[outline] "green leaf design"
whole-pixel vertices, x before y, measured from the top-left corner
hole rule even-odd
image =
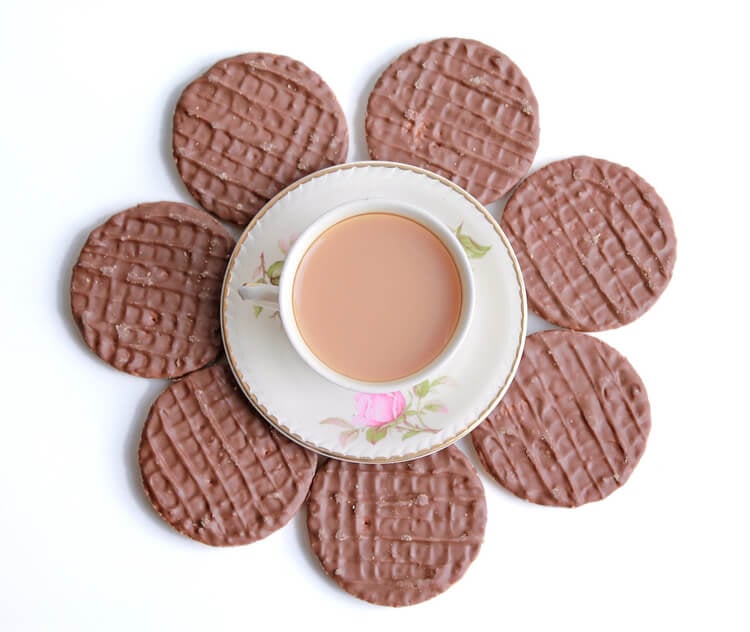
[[[430,389],[430,384],[429,380],[425,380],[414,386],[412,390],[417,397],[421,398],[425,397],[428,393]]]
[[[422,431],[416,430],[409,430],[402,435],[402,440],[405,440],[410,438],[418,434]]]
[[[272,285],[278,285],[282,270],[284,261],[283,260],[272,263],[267,269],[267,273],[269,280]]]
[[[491,248],[491,246],[484,246],[479,244],[466,234],[461,233],[463,222],[456,229],[455,233],[469,258],[476,259],[483,257]]]
[[[366,440],[372,444],[375,444],[381,440],[386,437],[389,427],[386,425],[378,428],[372,427],[368,428],[366,432]]]
[[[263,309],[263,307],[259,305],[255,305],[253,309],[255,318],[258,318],[261,313],[262,313]]]
[[[346,429],[350,429],[354,427],[352,424],[341,418],[327,418],[320,422],[320,423],[324,425],[332,425]]]
[[[441,404],[437,402],[432,402],[425,404],[424,408],[429,411],[432,412],[438,412],[443,411],[445,407]]]
[[[483,257],[490,249],[490,246],[483,246],[474,241],[473,239],[466,235],[460,235],[459,240],[470,259],[471,258],[475,259]]]

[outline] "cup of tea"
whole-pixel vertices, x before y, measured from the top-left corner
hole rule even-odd
[[[333,384],[361,392],[390,392],[409,388],[434,373],[449,360],[463,340],[471,322],[475,289],[468,257],[454,232],[426,211],[397,201],[384,199],[350,201],[323,214],[299,236],[289,251],[277,284],[246,283],[238,290],[243,299],[278,310],[284,331],[295,350],[310,367]]]

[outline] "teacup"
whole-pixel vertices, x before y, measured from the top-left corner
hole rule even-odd
[[[368,199],[349,202],[324,213],[299,236],[288,253],[277,284],[247,283],[238,290],[243,299],[278,310],[285,334],[300,357],[316,372],[334,384],[359,392],[389,392],[406,389],[436,373],[450,359],[463,340],[471,322],[474,305],[474,284],[468,256],[452,231],[426,211],[398,201],[386,199]]]

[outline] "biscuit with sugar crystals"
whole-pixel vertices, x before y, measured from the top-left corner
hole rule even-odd
[[[115,368],[138,376],[154,378],[175,378],[205,366],[216,359],[222,348],[219,319],[220,294],[227,262],[234,246],[234,239],[216,219],[203,211],[174,201],[142,204],[119,213],[91,232],[73,269],[71,283],[71,305],[74,319],[87,345],[101,358]]]
[[[472,432],[472,441],[483,467],[502,485],[517,496],[538,504],[572,507],[603,499],[626,483],[644,452],[651,425],[649,401],[642,381],[628,361],[616,350],[595,338],[581,333],[555,330],[537,333],[528,337],[516,377],[505,396],[484,422]]]
[[[581,156],[551,163],[526,178],[511,195],[503,213],[501,225],[512,245],[522,269],[530,308],[547,320],[563,327],[580,331],[597,331],[614,328],[631,322],[647,311],[664,291],[672,275],[676,254],[676,238],[671,217],[666,205],[651,186],[629,168],[599,159]]]
[[[300,62],[288,57],[266,53],[248,53],[219,61],[185,88],[176,106],[173,123],[173,154],[179,174],[192,196],[206,209],[225,221],[245,225],[271,197],[306,174],[345,161],[348,148],[348,132],[345,116],[332,90],[317,74]]]
[[[423,43],[407,51],[390,64],[378,80],[368,100],[365,125],[367,144],[371,158],[412,164],[438,173],[462,187],[483,203],[493,202],[509,191],[529,170],[539,143],[539,118],[537,101],[528,81],[519,68],[504,54],[478,41],[449,37]]]
[[[285,525],[299,509],[308,492],[317,462],[316,455],[280,435],[263,421],[243,396],[228,368],[222,363],[198,371],[171,384],[154,402],[144,425],[138,451],[138,458],[144,490],[153,506],[163,519],[179,532],[205,544],[220,546],[247,544],[263,538]]]
[[[403,606],[422,602],[443,592],[462,577],[479,552],[486,526],[486,506],[483,486],[467,457],[456,447],[451,446],[431,455],[412,461],[393,464],[361,464],[330,460],[316,473],[308,502],[307,525],[312,548],[326,572],[346,591],[361,599],[380,605]]]

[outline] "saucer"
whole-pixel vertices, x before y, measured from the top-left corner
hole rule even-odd
[[[473,430],[493,409],[509,387],[520,361],[526,334],[526,297],[520,268],[509,243],[496,221],[479,202],[449,180],[425,170],[405,164],[369,161],[333,166],[300,179],[268,202],[243,232],[231,257],[224,281],[221,306],[222,337],[229,363],[242,390],[264,417],[283,434],[318,453],[339,459],[363,462],[397,462],[423,456],[447,446]],[[298,356],[284,332],[277,311],[242,300],[237,289],[245,282],[277,283],[289,245],[310,224],[328,210],[352,200],[383,197],[400,200],[428,211],[456,233],[470,259],[475,282],[475,312],[463,344],[440,371],[406,390],[383,393],[358,393],[333,384],[321,377]],[[371,298],[375,301],[388,301],[388,296]]]

